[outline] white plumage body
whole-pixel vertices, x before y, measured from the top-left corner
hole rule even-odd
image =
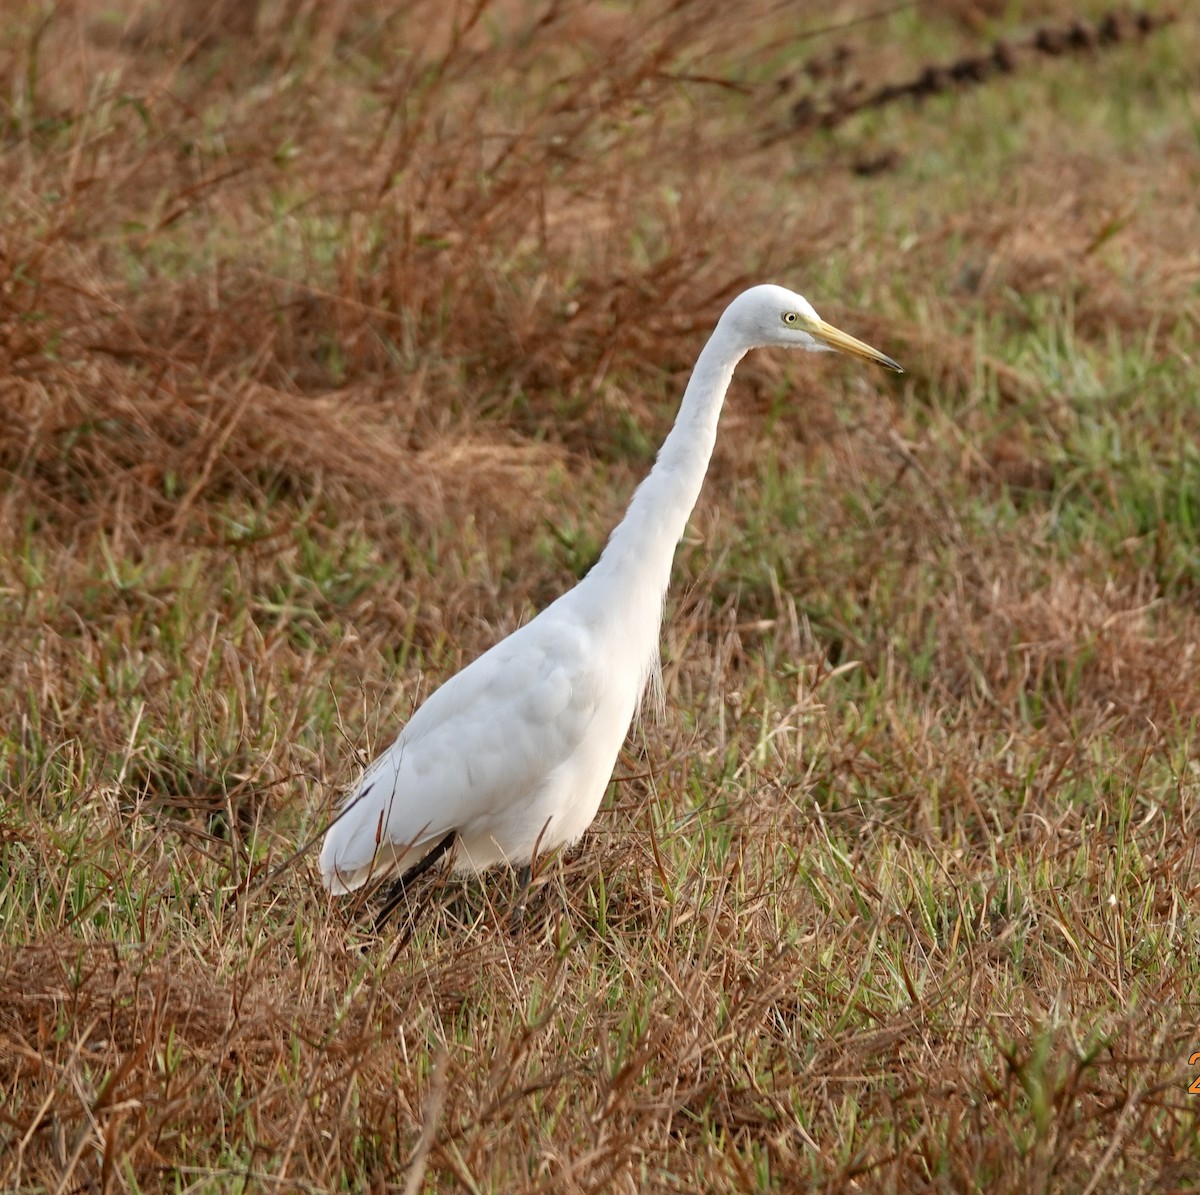
[[[393,745],[370,766],[326,834],[319,861],[324,883],[335,894],[356,889],[373,876],[406,872],[452,833],[454,868],[473,872],[497,863],[526,864],[534,855],[578,840],[594,818],[647,682],[657,674],[662,609],[674,551],[700,492],[715,440],[717,420],[735,365],[750,347],[771,344],[812,349],[835,347],[899,368],[888,358],[822,322],[805,299],[779,287],[760,285],[731,303],[697,361],[673,429],[596,565],[578,585],[442,685],[418,708]]]
[[[458,832],[454,860],[458,870],[480,870],[496,863],[522,864],[529,861],[535,846],[542,852],[577,840],[594,818],[640,694],[630,663],[645,636],[629,626],[624,651],[605,651],[606,628],[577,587],[449,680],[418,709],[395,742],[368,770],[342,816],[328,832],[320,861],[331,892],[354,890],[372,874],[407,870],[453,829]]]

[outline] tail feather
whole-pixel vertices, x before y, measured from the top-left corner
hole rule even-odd
[[[411,842],[397,843],[387,837],[387,806],[367,800],[374,786],[369,782],[346,803],[327,831],[319,857],[319,865],[324,886],[332,895],[344,895],[361,887],[369,881],[391,874],[402,874],[419,861],[427,851],[429,842],[437,838],[424,832]]]

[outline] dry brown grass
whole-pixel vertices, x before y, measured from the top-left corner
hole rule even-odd
[[[1197,746],[1200,670],[1197,366],[1197,25],[1187,12],[1162,38],[1038,66],[967,92],[782,137],[800,87],[835,87],[840,41],[864,78],[899,81],[1008,32],[991,3],[931,4],[873,19],[865,5],[479,3],[264,0],[257,4],[22,4],[0,16],[0,470],[0,756],[3,772],[0,992],[0,1185],[12,1190],[1184,1191],[1200,1182],[1195,1116]],[[678,562],[665,642],[668,716],[631,737],[612,798],[578,853],[548,861],[526,934],[507,935],[508,877],[430,884],[412,943],[371,942],[362,904],[327,900],[301,847],[318,836],[338,791],[432,686],[569,584],[590,562],[669,423],[688,365],[727,298],[765,276],[796,284],[831,318],[899,357],[911,371],[898,385],[829,360],[747,360],[726,413],[706,492]],[[1020,5],[1025,24],[1097,18],[1103,5]]]

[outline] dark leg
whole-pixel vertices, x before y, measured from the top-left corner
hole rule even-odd
[[[376,916],[375,923],[376,932],[380,931],[396,908],[404,898],[408,885],[424,874],[438,862],[453,845],[457,832],[452,830],[443,837],[431,851],[414,866],[394,881],[388,891],[385,901]]]
[[[536,874],[536,867],[538,860],[538,852],[544,835],[549,827],[551,820],[548,816],[535,841],[531,856],[530,862],[519,869],[517,873],[518,889],[515,904],[508,921],[510,932],[516,933],[523,927],[528,901],[528,896],[532,882]]]
[[[508,922],[510,932],[516,933],[522,928],[527,907],[529,892],[533,877],[532,864],[527,864],[519,869],[516,874],[518,885],[515,901]]]

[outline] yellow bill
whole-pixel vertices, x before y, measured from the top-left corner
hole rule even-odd
[[[898,373],[904,373],[903,368],[896,361],[874,348],[842,331],[821,319],[810,321],[809,329],[812,335],[820,340],[830,348],[863,359],[874,362]]]

